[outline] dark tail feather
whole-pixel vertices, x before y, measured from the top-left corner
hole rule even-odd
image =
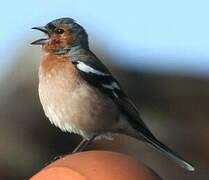
[[[183,168],[184,168],[190,171],[194,171],[195,169],[191,164],[185,161],[185,160],[175,153],[169,148],[159,141],[154,137],[148,137],[145,135],[143,135],[143,136],[150,145],[168,157],[176,163]]]

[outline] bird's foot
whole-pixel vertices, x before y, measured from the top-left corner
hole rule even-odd
[[[57,160],[63,158],[69,154],[63,154],[65,155],[61,155],[55,156],[52,160],[52,162]],[[71,153],[70,152],[70,154],[71,154]]]

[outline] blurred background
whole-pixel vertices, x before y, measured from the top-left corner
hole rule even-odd
[[[52,126],[44,115],[38,96],[38,68],[41,55],[40,47],[30,46],[30,42],[42,37],[41,33],[30,29],[34,26],[43,25],[56,18],[65,17],[73,18],[87,29],[91,48],[100,59],[106,64],[121,83],[123,88],[138,106],[144,120],[156,136],[189,161],[196,167],[196,172],[188,172],[180,168],[159,153],[132,138],[116,134],[114,141],[101,140],[93,143],[87,149],[110,150],[120,152],[140,160],[153,169],[163,178],[169,180],[209,180],[209,67],[209,25],[208,21],[209,13],[209,1],[177,0],[173,1],[159,0],[131,0],[127,1],[115,0],[98,1],[94,0],[88,1],[77,0],[43,1],[39,0],[33,1],[20,0],[11,2],[7,1],[1,2],[0,57],[0,179],[8,180],[27,179],[37,172],[52,160],[55,156],[69,153],[81,140],[80,136],[67,134]]]

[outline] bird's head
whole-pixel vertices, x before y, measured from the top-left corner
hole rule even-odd
[[[46,34],[46,38],[43,38],[35,41],[30,44],[35,45],[42,45],[42,49],[47,52],[58,53],[71,48],[75,46],[80,46],[84,48],[88,48],[88,36],[86,32],[83,27],[76,23],[73,19],[69,18],[61,18],[52,21],[47,24],[48,25],[35,27],[31,28],[34,29],[44,32]]]

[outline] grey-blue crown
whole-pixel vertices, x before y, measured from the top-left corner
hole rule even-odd
[[[52,24],[55,26],[64,25],[74,24],[75,22],[75,20],[71,18],[69,18],[65,17],[67,18],[62,18],[56,19],[50,22]]]

